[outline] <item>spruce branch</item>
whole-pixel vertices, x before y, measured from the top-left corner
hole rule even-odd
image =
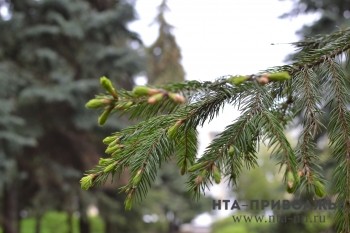
[[[251,169],[257,166],[257,152],[261,142],[267,142],[269,148],[284,172],[284,179],[288,192],[295,193],[299,188],[308,193],[311,198],[326,196],[325,184],[315,142],[317,135],[326,128],[321,122],[325,107],[330,108],[330,118],[327,128],[332,155],[337,161],[337,166],[334,172],[335,189],[338,205],[343,207],[338,210],[335,218],[339,232],[350,232],[350,113],[348,107],[350,103],[349,80],[343,70],[341,59],[349,54],[350,46],[350,28],[333,34],[312,38],[293,44],[301,50],[292,64],[271,68],[257,74],[230,76],[224,76],[213,82],[188,81],[160,86],[142,86],[130,91],[116,89],[106,80],[102,84],[108,93],[99,95],[87,103],[86,107],[102,109],[108,115],[117,112],[128,115],[132,119],[144,120],[108,137],[103,141],[108,145],[106,152],[111,157],[101,159],[98,165],[89,171],[81,180],[82,188],[86,189],[105,182],[109,175],[115,176],[127,171],[130,175],[129,183],[120,189],[126,193],[125,207],[131,208],[134,201],[144,198],[157,174],[158,167],[175,157],[181,175],[188,175],[188,189],[198,198],[213,182],[220,183],[225,177],[234,185],[243,168]],[[236,106],[242,113],[239,118],[227,126],[208,146],[202,155],[197,156],[197,128],[218,116],[223,108],[227,104]],[[302,119],[298,122],[302,127],[301,136],[296,147],[292,148],[284,132],[296,118]]]
[[[334,178],[336,182],[335,187],[338,196],[337,198],[338,206],[342,206],[342,209],[338,209],[335,218],[337,226],[339,232],[350,232],[350,188],[349,190],[350,184],[350,114],[347,107],[350,102],[349,92],[346,88],[349,82],[341,66],[333,59],[328,59],[325,64],[328,68],[331,81],[329,83],[328,94],[327,98],[332,109],[329,123],[328,125],[329,131],[330,146],[332,150],[332,154],[337,160],[338,164],[334,174]]]
[[[197,153],[198,145],[197,137],[198,131],[194,128],[185,128],[184,126],[184,129],[180,128],[177,130],[184,130],[184,133],[179,135],[179,136],[174,135],[175,137],[175,153],[177,157],[177,164],[180,169],[180,174],[183,175],[188,172],[188,168],[193,165],[195,161]]]
[[[320,81],[313,69],[306,67],[296,74],[295,83],[296,92],[294,93],[296,100],[296,107],[302,110],[303,127],[296,151],[298,159],[299,173],[302,179],[301,187],[305,187],[309,193],[313,193],[315,185],[322,177],[320,169],[317,165],[318,163],[318,156],[315,154],[316,146],[313,139],[323,126],[320,121],[320,117],[322,113],[320,109],[321,104]]]

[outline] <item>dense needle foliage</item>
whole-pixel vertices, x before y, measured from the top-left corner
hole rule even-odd
[[[315,136],[322,129],[327,129],[329,146],[331,150],[331,156],[337,160],[333,178],[334,192],[339,207],[335,219],[338,232],[350,232],[350,146],[349,77],[342,69],[349,63],[350,28],[324,36],[318,36],[293,44],[300,50],[292,64],[271,68],[254,75],[222,77],[213,82],[203,82],[192,81],[155,87],[136,87],[133,91],[115,90],[107,78],[101,78],[101,84],[108,91],[87,102],[87,107],[104,109],[98,121],[102,125],[111,113],[118,112],[142,121],[108,137],[104,141],[108,146],[105,153],[112,155],[108,158],[100,160],[99,164],[82,178],[81,183],[84,189],[105,182],[109,175],[119,175],[125,171],[130,173],[129,183],[120,189],[126,194],[125,206],[130,209],[135,199],[141,200],[146,194],[157,174],[157,169],[171,158],[176,157],[181,175],[188,174],[188,188],[196,197],[213,182],[219,183],[225,177],[234,185],[243,167],[252,168],[257,166],[257,151],[260,143],[266,143],[283,171],[288,192],[300,190],[313,199],[325,197],[325,181],[316,151]],[[241,111],[241,115],[212,141],[203,154],[197,157],[197,128],[216,117],[225,105],[235,105]],[[298,144],[293,148],[286,137],[285,130],[295,124],[302,127]],[[321,120],[326,108],[330,110],[330,121],[323,125]]]

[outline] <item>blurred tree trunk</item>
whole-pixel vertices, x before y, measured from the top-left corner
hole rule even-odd
[[[177,224],[175,223],[177,222],[171,221],[170,220],[168,225],[169,227],[168,233],[177,233],[179,232],[179,228]]]
[[[41,224],[42,214],[40,210],[37,210],[37,212],[35,216],[35,233],[40,233],[41,231]]]
[[[104,217],[105,229],[105,233],[113,233],[115,232],[114,230],[116,229],[113,229],[113,225],[111,221],[107,216],[105,219]]]
[[[79,209],[80,217],[79,219],[80,233],[90,233],[90,227],[88,218],[86,208],[86,204],[83,199],[81,195],[79,197]]]
[[[72,209],[69,209],[67,212],[67,219],[68,233],[73,233],[73,213]]]
[[[5,184],[5,186],[3,196],[3,218],[4,216],[3,223],[3,233],[18,233],[18,221],[17,190],[16,183],[14,182],[10,184],[9,183]]]
[[[90,233],[90,227],[88,219],[86,213],[82,212],[80,212],[81,215],[79,220],[80,232],[81,233]]]

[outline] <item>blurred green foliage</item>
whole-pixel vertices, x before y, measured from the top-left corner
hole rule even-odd
[[[41,221],[42,226],[41,233],[68,233],[69,231],[67,221],[68,216],[66,213],[62,212],[51,211],[46,213],[43,217]],[[35,218],[25,218],[20,221],[21,229],[20,233],[35,233]],[[95,233],[104,233],[104,225],[103,221],[100,217],[96,216],[97,217],[90,217],[89,219],[91,226],[91,231]],[[73,217],[73,233],[79,233],[79,217]],[[1,229],[0,227],[0,233],[3,233]]]
[[[233,214],[234,215],[249,216],[253,217],[252,222],[246,222],[242,220],[239,222],[235,222],[232,217],[232,216],[218,221],[213,224],[211,233],[227,233],[231,232],[240,233],[261,233],[280,232],[284,230],[279,228],[279,224],[276,222],[269,223],[264,221],[270,217],[265,215],[265,220],[262,222],[258,222],[254,220],[254,216],[263,216],[261,215],[252,215],[251,213],[243,212],[238,212]],[[306,222],[305,227],[302,232],[305,233],[312,233],[329,232],[329,228],[331,227],[332,223],[331,218],[328,213],[316,212],[309,212],[307,216],[311,219],[315,216],[320,216],[325,217],[325,222],[316,222],[318,223]],[[289,229],[294,229],[297,233],[298,228],[295,226],[299,224],[288,222],[290,223],[282,223]],[[279,216],[283,217],[282,215]]]
[[[228,217],[226,218],[218,221],[213,224],[211,233],[229,233],[233,232],[238,233],[268,233],[273,232],[274,228],[270,226],[273,224],[260,223],[257,223],[253,221],[251,223],[247,223],[243,222],[237,223],[233,221],[232,217]],[[250,214],[248,213],[240,212],[239,215],[245,215],[249,216]]]
[[[304,25],[298,34],[303,37],[308,37],[320,34],[328,33],[333,32],[341,28],[347,28],[350,24],[350,2],[346,0],[288,0],[289,1],[293,2],[293,8],[288,12],[283,14],[282,17],[296,17],[299,15],[313,13],[319,13],[319,18],[309,25]],[[279,0],[282,1],[287,1],[285,0]]]
[[[91,203],[99,208],[101,218],[104,223],[104,232],[113,232],[117,229],[122,232],[152,232],[162,224],[160,232],[168,231],[172,226],[184,221],[188,221],[196,214],[196,210],[186,211],[187,204],[168,207],[168,199],[161,203],[158,198],[148,198],[148,205],[126,213],[123,207],[124,197],[113,187],[108,184],[90,192],[83,192],[79,186],[79,180],[85,171],[93,166],[104,153],[104,147],[101,140],[111,132],[121,129],[130,123],[126,117],[114,117],[106,123],[105,127],[99,127],[96,123],[98,113],[85,109],[85,103],[103,90],[99,87],[99,76],[108,76],[118,88],[131,90],[134,85],[134,78],[138,75],[147,73],[147,50],[136,32],[131,31],[128,26],[136,19],[135,1],[122,0],[118,1],[104,0],[14,0],[0,1],[0,6],[8,9],[10,14],[0,16],[0,212],[0,223],[7,226],[6,233],[16,233],[18,216],[21,211],[27,211],[30,217],[42,219],[40,226],[29,220],[20,221],[25,230],[38,228],[45,232],[46,212],[55,210],[65,212],[70,215],[79,211],[79,223],[74,222],[74,230],[79,225],[80,232],[98,232],[87,218],[86,209]],[[160,46],[165,58],[165,64],[179,69],[176,78],[183,80],[184,73],[180,61],[180,51],[170,30],[160,30]],[[163,217],[170,212],[176,213],[173,222],[169,221],[147,224],[142,221],[143,214],[149,214],[155,205],[160,211],[156,213]],[[164,195],[176,193],[176,198],[186,198],[175,186],[166,191],[162,191]],[[121,186],[128,178],[127,174],[122,176],[116,185]],[[164,181],[160,186],[166,189],[172,182]],[[170,61],[167,54],[176,54],[175,60]],[[170,28],[164,20],[161,29]],[[170,39],[171,51],[166,51]],[[163,76],[157,79],[175,79]],[[177,176],[170,175],[175,180]]]

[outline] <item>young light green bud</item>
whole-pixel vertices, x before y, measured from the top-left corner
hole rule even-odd
[[[215,183],[218,184],[221,182],[221,173],[217,166],[213,165],[212,170]]]
[[[243,83],[244,82],[249,79],[249,76],[233,76],[227,79],[227,81],[231,84],[235,85],[239,85]]]
[[[203,162],[195,164],[188,168],[189,173],[190,172],[194,172],[204,167],[209,163],[206,162]]]
[[[99,161],[99,165],[104,166],[111,163],[113,160],[114,159],[108,158],[100,158]]]
[[[195,179],[195,183],[196,185],[200,185],[203,181],[203,179],[204,179],[202,175],[198,175]]]
[[[94,174],[90,174],[88,175],[87,175],[80,179],[82,180],[80,180],[81,188],[84,190],[88,190],[89,188],[93,186],[93,181],[96,175]]]
[[[274,73],[270,73],[267,75],[270,81],[285,81],[290,79],[291,77],[288,72],[278,72]]]
[[[267,74],[263,74],[263,75],[257,78],[256,81],[261,85],[265,85],[269,83],[270,82],[269,78]]]
[[[299,170],[297,174],[299,179],[300,182],[300,178],[304,176],[305,175],[303,170]]]
[[[133,88],[132,93],[137,97],[144,96],[148,95],[148,93],[150,89],[149,87],[143,86],[137,86]]]
[[[200,185],[204,180],[208,172],[206,171],[208,170],[203,170],[195,179],[195,183],[196,185]]]
[[[164,94],[162,93],[157,93],[159,94],[155,94],[148,98],[148,103],[151,104],[155,104],[162,100],[164,96]]]
[[[112,82],[106,77],[104,76],[100,78],[100,82],[101,86],[115,98],[118,98],[117,91],[116,93],[115,87],[114,89]]]
[[[322,198],[323,197],[326,195],[325,187],[324,186],[320,181],[316,180],[314,183],[314,187],[315,193],[317,196]]]
[[[103,143],[107,145],[108,145],[113,142],[115,141],[119,141],[117,139],[119,138],[115,135],[111,135],[113,136],[109,136],[104,139],[103,138]]]
[[[117,162],[113,162],[115,163],[112,163],[105,167],[104,171],[102,172],[107,173],[108,173],[112,171],[116,168]]]
[[[142,170],[140,169],[133,178],[132,180],[132,184],[135,186],[137,186],[141,180],[142,176]]]
[[[168,138],[173,139],[174,139],[177,133],[180,126],[181,126],[183,122],[184,121],[180,120],[178,121],[172,126],[168,129],[167,134]]]
[[[121,148],[120,147],[118,148],[114,151],[111,153],[111,157],[115,159],[119,157],[120,156]]]
[[[103,107],[111,103],[111,100],[110,99],[96,98],[97,99],[92,99],[87,102],[85,106],[86,108],[90,109],[94,109],[98,108]]]
[[[182,95],[181,95],[174,93],[168,93],[169,98],[176,103],[177,103],[181,104],[186,102],[185,96],[184,98]]]
[[[288,193],[293,193],[295,188],[295,178],[293,172],[290,170],[288,170],[286,174],[287,190]]]
[[[235,151],[233,146],[230,146],[228,152],[228,153],[230,156],[234,156]]]
[[[134,103],[131,101],[127,102],[123,104],[123,109],[127,109],[131,107]]]
[[[288,183],[289,182],[294,182],[295,181],[293,173],[290,169],[287,173],[286,178]]]
[[[106,154],[112,154],[113,153],[121,147],[119,146],[121,145],[118,144],[114,145],[108,146],[106,150],[105,151]]]
[[[293,186],[291,187],[288,183],[287,185],[287,189],[286,187],[287,192],[291,194],[294,193],[294,187]]]
[[[125,200],[124,205],[126,210],[131,210],[132,206],[133,202],[132,204],[132,199],[131,195],[128,195]]]
[[[107,120],[108,117],[112,110],[113,109],[109,107],[105,109],[99,117],[98,120],[98,124],[102,126],[103,125],[104,125]]]
[[[144,96],[157,94],[161,92],[161,91],[157,89],[153,89],[146,86],[137,86],[133,88],[132,92],[134,96],[139,97]]]

